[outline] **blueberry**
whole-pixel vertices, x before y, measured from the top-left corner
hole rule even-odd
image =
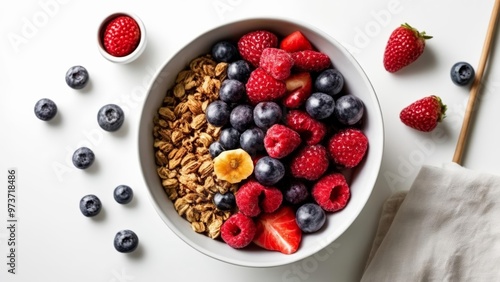
[[[261,128],[255,127],[248,129],[243,132],[240,137],[240,147],[252,156],[254,156],[258,153],[264,150],[264,141],[265,134],[264,132]]]
[[[226,211],[234,209],[236,205],[235,195],[231,192],[226,192],[224,195],[218,192],[214,195],[213,200],[213,202],[216,207],[220,210]]]
[[[133,196],[133,192],[132,188],[126,185],[118,185],[114,190],[113,194],[115,201],[121,204],[126,204],[130,202],[132,200]]]
[[[281,107],[277,103],[273,102],[259,102],[255,107],[253,113],[254,123],[259,127],[263,129],[267,129],[281,120],[283,115]]]
[[[360,99],[353,95],[346,95],[337,99],[335,105],[335,109],[334,113],[338,121],[345,125],[353,125],[357,123],[363,117],[364,111],[364,104]]]
[[[338,70],[334,69],[326,69],[318,75],[314,83],[315,89],[319,92],[325,93],[333,96],[339,94],[343,88],[344,84],[344,78],[342,74]]]
[[[333,97],[327,94],[319,92],[315,92],[306,100],[305,107],[308,114],[312,117],[316,119],[323,119],[328,117],[332,115],[334,111],[335,103]]]
[[[309,194],[309,192],[305,184],[301,182],[297,181],[293,181],[286,189],[283,194],[286,201],[292,204],[298,204],[303,202],[308,198]]]
[[[244,105],[239,105],[234,108],[231,112],[230,117],[230,122],[231,126],[241,132],[242,132],[249,128],[254,124],[253,117],[253,109],[250,105],[242,104]]]
[[[81,211],[84,216],[88,217],[92,217],[97,215],[101,211],[102,205],[100,199],[96,196],[92,194],[90,194],[83,197],[82,198],[79,205]]]
[[[35,105],[34,110],[36,117],[40,119],[41,120],[46,121],[50,120],[56,115],[57,111],[57,107],[55,103],[51,100],[47,98],[41,98]]]
[[[67,72],[65,78],[66,82],[68,86],[74,89],[80,89],[84,88],[88,81],[89,77],[88,71],[83,67],[78,65],[70,68]]]
[[[254,169],[254,173],[255,177],[259,183],[266,186],[270,186],[275,184],[282,179],[285,173],[285,169],[283,164],[279,160],[272,158],[268,156],[264,156],[258,160],[256,164]]]
[[[228,104],[222,101],[218,100],[216,100],[208,105],[206,111],[206,118],[209,123],[215,126],[216,126],[220,127],[225,125],[229,120],[230,110],[230,108]]]
[[[240,141],[240,132],[234,128],[230,127],[222,130],[221,131],[219,139],[219,142],[225,150],[229,150],[238,148]]]
[[[297,209],[296,214],[296,221],[299,227],[303,232],[308,233],[312,233],[318,231],[324,224],[326,220],[326,215],[324,210],[318,205],[314,203],[306,203]]]
[[[74,153],[72,157],[72,161],[75,167],[79,168],[80,169],[85,169],[91,166],[95,160],[95,156],[92,150],[86,147],[79,147]]]
[[[135,232],[134,232],[130,230],[122,230],[118,232],[117,232],[114,239],[114,246],[117,251],[123,253],[129,253],[133,251],[137,248],[139,241],[138,237]]]
[[[237,80],[231,79],[227,79],[222,82],[219,92],[219,96],[220,100],[221,100],[228,103],[233,103],[237,102],[243,98],[246,95],[245,84]]]
[[[121,127],[124,121],[124,113],[122,109],[118,105],[114,104],[107,104],[100,108],[97,115],[97,120],[99,125],[103,130],[111,132],[116,131]]]
[[[230,63],[227,69],[227,75],[229,79],[233,79],[246,83],[250,75],[251,71],[251,67],[249,63],[247,61],[243,60],[239,60],[232,63]]]
[[[456,85],[463,86],[469,84],[473,79],[475,75],[475,72],[473,68],[469,63],[463,62],[458,62],[453,65],[451,69],[450,76],[451,74],[451,79]]]
[[[229,63],[234,61],[238,59],[239,55],[239,53],[236,46],[233,44],[227,41],[221,41],[217,43],[212,47],[212,55],[215,60],[219,62],[225,62]]]
[[[209,152],[212,158],[214,158],[218,156],[218,155],[224,151],[224,147],[222,146],[220,142],[216,141],[209,146]]]

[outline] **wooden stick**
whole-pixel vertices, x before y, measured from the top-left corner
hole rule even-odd
[[[477,98],[488,57],[490,52],[492,40],[495,33],[496,25],[500,10],[500,0],[496,0],[492,12],[487,32],[482,51],[478,68],[477,67],[475,78],[471,87],[470,94],[463,122],[453,158],[453,162],[461,165],[464,151],[471,121],[472,115]]]

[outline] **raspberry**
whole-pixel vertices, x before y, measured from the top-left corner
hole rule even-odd
[[[251,63],[254,67],[258,67],[260,59],[262,52],[265,48],[273,48],[277,47],[278,43],[278,39],[276,35],[268,31],[264,30],[258,30],[246,34],[241,37],[238,42],[238,50],[243,59]]]
[[[132,18],[128,16],[120,16],[110,21],[105,30],[103,34],[103,44],[106,51],[111,55],[118,57],[122,57],[128,55],[134,51],[138,45],[140,40],[141,34],[140,29],[136,21]]]
[[[251,103],[255,105],[260,102],[267,101],[275,101],[283,97],[286,91],[286,87],[284,82],[277,80],[271,76],[266,73],[262,68],[257,68],[251,73],[249,78],[246,84],[247,95]]]
[[[274,211],[280,207],[283,199],[283,196],[280,190],[274,187],[270,187],[264,186],[255,180],[248,180],[245,184],[241,186],[236,194],[236,203],[238,208],[241,213],[245,215],[250,217],[254,217],[258,216],[262,212],[269,213]]]
[[[365,155],[366,151],[368,147],[368,140],[361,130],[352,128],[344,129],[338,132],[332,136],[328,143],[328,148],[330,156],[335,163],[346,168],[352,168],[358,165],[361,161]]]
[[[284,80],[290,75],[294,62],[290,54],[283,50],[275,48],[265,48],[261,54],[259,66],[265,70],[269,75],[278,80]]]
[[[331,63],[330,58],[325,54],[317,51],[309,50],[303,50],[305,51],[300,51],[292,53],[291,54],[294,61],[294,68],[300,71],[314,71],[318,72],[327,68],[330,67]]]
[[[257,216],[260,212],[259,201],[259,197],[261,193],[264,188],[264,186],[254,180],[249,180],[239,188],[235,195],[236,197],[236,203],[238,208],[240,212],[249,217],[253,217]]]
[[[312,146],[307,146],[300,150],[293,158],[290,165],[291,172],[294,177],[299,178],[303,178],[309,180],[317,180],[325,173],[328,168],[329,163],[327,150],[321,145],[310,145]]]
[[[283,125],[279,124],[275,124],[267,130],[266,135],[264,139],[264,146],[269,156],[275,158],[279,159],[284,157],[288,155],[296,149],[300,145],[301,141],[300,135],[296,132],[289,128]]]
[[[252,219],[248,217],[241,213],[236,213],[230,217],[222,224],[221,229],[221,237],[230,247],[235,248],[243,248],[250,244],[255,236],[256,232],[256,226]]]
[[[343,175],[339,173],[333,173],[324,176],[319,180],[316,183],[313,187],[311,192],[314,199],[318,205],[322,207],[325,211],[330,212],[337,211],[343,209],[346,205],[350,197],[350,189]]]
[[[288,127],[300,134],[301,138],[305,141],[307,145],[313,145],[317,144],[322,141],[326,133],[326,126],[322,123],[314,119],[309,115],[305,112],[300,110],[291,110],[286,117],[286,121],[285,122]]]
[[[262,200],[261,201],[260,206],[263,212],[267,213],[271,213],[277,210],[281,205],[283,201],[283,196],[282,192],[278,189],[274,187],[265,187],[262,191],[264,195]]]

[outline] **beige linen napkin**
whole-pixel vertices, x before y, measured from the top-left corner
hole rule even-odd
[[[472,171],[450,162],[442,167],[423,166],[406,196],[402,194],[397,195],[386,202],[369,262],[361,281],[500,281],[500,176]]]

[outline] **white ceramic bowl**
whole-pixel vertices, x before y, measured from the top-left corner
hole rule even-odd
[[[304,23],[282,19],[269,19],[249,19],[226,24],[211,30],[196,38],[169,59],[155,77],[143,106],[138,134],[139,156],[144,180],[158,214],[176,235],[195,249],[213,258],[232,264],[251,267],[268,267],[288,264],[307,257],[319,251],[334,241],[347,229],[360,213],[371,194],[379,172],[383,150],[384,132],[381,112],[376,95],[367,77],[360,66],[344,47],[325,33]],[[210,239],[193,231],[189,223],[178,215],[163,189],[156,171],[153,144],[153,117],[161,104],[167,90],[172,87],[177,73],[188,65],[192,59],[211,50],[211,46],[218,41],[229,38],[236,40],[240,36],[256,29],[265,29],[275,32],[280,38],[299,29],[311,42],[316,48],[325,53],[331,58],[335,67],[344,75],[349,91],[364,100],[366,117],[363,129],[369,140],[369,148],[365,159],[355,172],[351,186],[351,199],[342,211],[328,215],[326,224],[321,231],[313,234],[304,234],[299,250],[295,254],[287,255],[254,247],[241,250],[233,249],[221,241]]]
[[[136,14],[128,12],[118,12],[110,15],[103,19],[100,24],[97,31],[97,39],[98,49],[102,56],[106,59],[112,62],[122,64],[126,64],[131,62],[135,60],[142,54],[146,47],[147,39],[146,29],[142,21]],[[117,17],[122,15],[130,17],[136,21],[139,27],[141,34],[140,40],[138,45],[134,51],[128,55],[120,57],[114,56],[110,54],[105,50],[102,39],[104,30],[109,22],[113,19]]]

